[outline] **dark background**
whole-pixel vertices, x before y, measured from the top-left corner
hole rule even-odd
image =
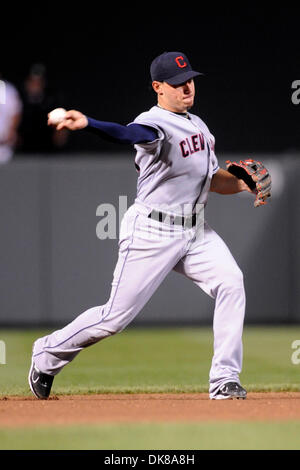
[[[222,7],[215,3],[210,7],[204,6],[202,2],[150,3],[123,2],[104,7],[102,3],[92,4],[52,4],[0,7],[7,21],[1,21],[1,70],[7,78],[20,87],[31,65],[38,62],[44,63],[47,68],[49,86],[63,94],[63,106],[69,109],[77,109],[98,119],[126,124],[155,103],[155,96],[150,86],[149,66],[154,57],[167,50],[178,50],[187,54],[193,67],[206,75],[196,79],[197,93],[193,112],[200,115],[215,136],[217,152],[268,153],[294,152],[300,149],[299,126],[300,107],[291,103],[292,81],[300,79],[299,62],[299,9],[292,5],[281,6],[257,4],[239,7],[228,3]],[[124,146],[108,143],[83,131],[71,134],[66,150],[73,154],[75,150],[122,151]]]
[[[212,192],[206,213],[207,221],[224,239],[244,273],[247,298],[247,323],[300,323],[300,302],[297,288],[300,276],[299,167],[299,128],[300,106],[292,103],[292,81],[300,80],[299,59],[299,12],[294,6],[256,5],[237,7],[229,3],[222,7],[215,3],[209,7],[200,2],[128,3],[106,5],[45,3],[36,7],[31,4],[0,7],[0,72],[21,89],[32,64],[42,63],[46,65],[50,92],[62,96],[56,105],[79,110],[95,118],[127,124],[157,101],[150,85],[149,69],[152,59],[168,49],[187,53],[194,68],[206,75],[196,78],[196,98],[193,112],[200,115],[216,138],[216,151],[221,167],[225,168],[226,159],[251,157],[263,161],[272,176],[272,198],[265,207],[255,209],[248,193],[223,197]],[[97,207],[103,203],[110,203],[118,210],[118,195],[128,195],[128,205],[135,200],[137,174],[133,165],[134,151],[132,147],[108,143],[84,130],[70,133],[68,143],[54,155],[44,151],[44,138],[39,126],[43,121],[46,128],[46,109],[44,118],[38,116],[36,129],[32,118],[26,120],[35,142],[39,139],[41,146],[36,153],[18,152],[9,164],[0,166],[0,213],[3,221],[0,232],[1,286],[0,324],[35,325],[65,323],[90,306],[103,304],[108,298],[112,274],[117,257],[117,240],[100,240],[96,237]],[[213,300],[176,273],[171,273],[136,321],[145,323],[212,322]]]

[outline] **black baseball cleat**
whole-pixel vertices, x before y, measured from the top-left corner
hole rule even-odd
[[[41,372],[35,365],[33,360],[31,366],[29,373],[28,380],[30,388],[33,394],[39,399],[46,399],[49,397],[52,385],[54,378],[55,377]]]
[[[219,390],[213,399],[246,399],[247,395],[247,392],[242,386],[235,382],[228,382],[221,386]]]

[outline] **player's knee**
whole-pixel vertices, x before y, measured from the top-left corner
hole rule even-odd
[[[234,283],[239,286],[242,287],[244,287],[244,278],[243,273],[239,267],[237,267],[235,271],[233,276],[234,278]]]
[[[239,290],[244,291],[244,277],[242,272],[240,268],[236,267],[235,269],[225,273],[223,277],[222,284],[223,289],[233,291]]]

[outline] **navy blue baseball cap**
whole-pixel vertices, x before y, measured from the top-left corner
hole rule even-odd
[[[153,60],[151,64],[150,71],[152,81],[166,82],[171,85],[178,85],[185,82],[190,79],[194,77],[202,74],[202,73],[194,71],[193,70],[186,55],[181,52],[165,52]]]

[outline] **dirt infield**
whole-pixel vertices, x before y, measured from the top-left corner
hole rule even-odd
[[[246,400],[230,400],[210,401],[207,394],[109,394],[97,395],[55,396],[46,401],[38,400],[33,397],[0,397],[0,427],[15,427],[39,425],[58,425],[116,423],[143,422],[184,422],[253,420],[260,421],[285,420],[300,420],[300,392],[287,392],[283,393],[249,393]]]

